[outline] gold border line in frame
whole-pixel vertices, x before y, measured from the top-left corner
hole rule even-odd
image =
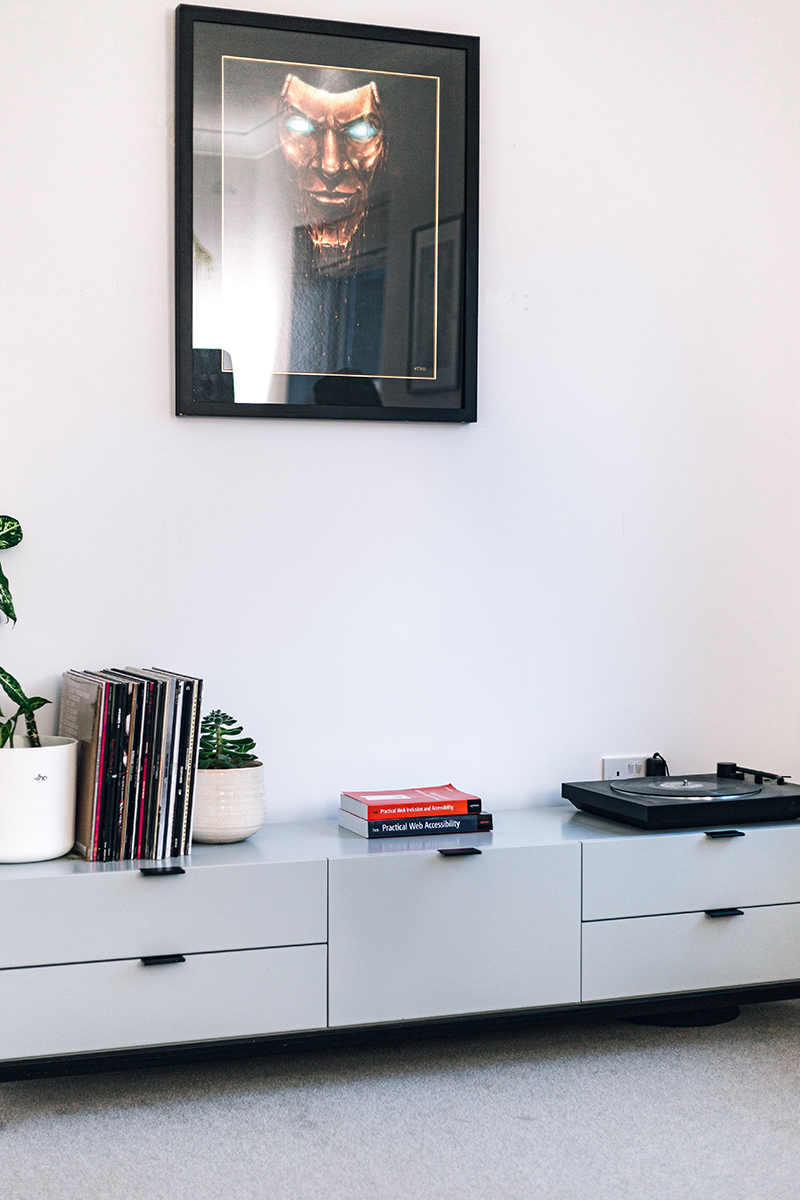
[[[295,62],[287,60],[270,60],[257,57],[226,55],[220,55],[221,70],[220,82],[221,154],[221,196],[220,200],[221,286],[223,312],[225,308],[225,72],[225,61],[243,61],[290,67],[306,67],[323,70],[338,70],[347,72],[421,79],[435,81],[436,89],[435,179],[434,218],[435,240],[434,268],[433,359],[433,374],[424,377],[432,382],[438,378],[438,277],[439,231],[440,94],[441,81],[439,76],[402,72]],[[342,376],[340,372],[308,372],[274,371],[270,374],[279,376],[306,375],[313,377]],[[393,375],[378,374],[368,377],[374,379],[417,380],[422,377],[415,375]],[[224,370],[224,347],[221,351],[221,370]]]
[[[220,58],[220,152],[220,250],[221,264],[220,297],[223,320],[221,333],[225,333],[224,318],[226,302],[225,297],[225,58],[223,54]],[[220,349],[220,368],[224,371],[224,336],[219,339],[223,343]]]
[[[222,59],[228,58],[234,61],[264,62],[273,65],[304,67],[315,69],[364,73],[368,74],[393,75],[401,77],[437,80],[441,77],[414,73],[408,73],[396,71],[387,71],[341,66],[335,66],[328,64],[305,63],[287,60],[270,60],[256,57],[246,56],[222,55]]]
[[[355,378],[352,373],[344,372],[326,372],[286,371],[274,371],[270,373],[275,376],[307,376],[315,378],[340,377],[351,379]],[[412,379],[420,380],[421,376],[393,375],[367,375],[363,376],[356,376],[362,378],[395,380]],[[432,376],[428,377],[424,377],[426,380],[435,378]]]
[[[438,373],[438,268],[439,246],[439,179],[440,123],[440,77],[436,76],[436,127],[435,150],[435,201],[434,224],[435,235],[434,242],[434,277],[433,360],[433,372],[432,379],[436,381]]]

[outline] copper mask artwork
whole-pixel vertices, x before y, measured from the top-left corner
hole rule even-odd
[[[294,171],[302,216],[318,255],[323,259],[350,253],[352,240],[368,209],[370,187],[376,171],[386,160],[387,154],[378,91],[374,82],[349,91],[336,93],[310,86],[290,73],[283,84],[280,137],[283,154]]]

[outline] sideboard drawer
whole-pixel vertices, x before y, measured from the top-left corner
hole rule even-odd
[[[583,848],[583,917],[585,921],[701,910],[724,907],[800,903],[800,824],[765,827],[740,826],[743,836],[711,838],[702,829],[586,842]]]
[[[187,867],[185,874],[148,877],[133,868],[35,878],[19,877],[5,871],[0,882],[0,968],[156,955],[319,943],[327,941],[327,862],[311,861]]]
[[[482,844],[480,856],[444,857],[435,849],[338,859],[330,862],[330,941],[329,1018],[332,1027],[579,1002],[580,994],[580,856],[578,844],[504,848]]]
[[[188,956],[183,962],[145,967],[140,960],[86,963],[0,971],[0,1058],[9,1059],[260,1035],[326,1026],[326,946],[316,945]]]
[[[800,979],[800,904],[743,909],[741,916],[711,917],[699,912],[586,923],[583,927],[582,966],[582,1002],[720,988]]]

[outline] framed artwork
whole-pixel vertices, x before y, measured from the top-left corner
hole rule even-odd
[[[477,307],[478,38],[181,5],[177,11],[176,212],[177,412],[180,416],[327,418],[468,422],[476,419]]]

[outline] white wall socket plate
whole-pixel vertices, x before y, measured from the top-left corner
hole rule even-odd
[[[646,753],[638,755],[614,756],[609,756],[601,758],[601,780],[609,780],[645,776]]]

